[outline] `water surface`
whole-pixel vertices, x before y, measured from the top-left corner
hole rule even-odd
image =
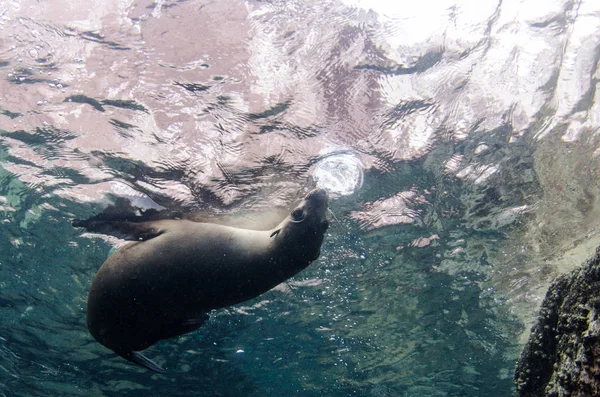
[[[600,7],[597,1],[337,1],[105,1],[101,2],[12,0],[0,3],[0,277],[0,395],[38,396],[191,395],[222,396],[510,396],[514,364],[550,279],[584,260],[599,244],[598,174]],[[288,283],[242,306],[213,313],[209,322],[197,332],[155,345],[147,354],[177,373],[160,376],[132,366],[95,342],[85,327],[86,297],[93,275],[119,241],[84,234],[70,226],[71,219],[90,217],[111,205],[171,209],[216,218],[226,215],[249,219],[270,210],[283,211],[315,183],[330,190],[332,222],[319,260]]]

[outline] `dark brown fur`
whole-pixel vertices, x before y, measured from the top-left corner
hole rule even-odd
[[[265,231],[248,230],[208,223],[198,223],[185,220],[161,220],[141,223],[119,222],[112,225],[136,241],[125,245],[107,259],[94,278],[88,297],[87,325],[95,339],[121,356],[155,371],[164,370],[138,352],[160,340],[174,337],[197,329],[207,318],[206,312],[242,302],[256,297],[298,273],[318,257],[326,228],[327,194],[322,190],[313,190],[276,228]],[[105,223],[97,227],[107,228]]]

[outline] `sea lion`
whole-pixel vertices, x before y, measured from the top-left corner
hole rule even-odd
[[[87,324],[89,331],[98,342],[128,360],[158,372],[166,371],[139,352],[160,340],[174,337],[196,330],[206,321],[211,310],[237,304],[259,296],[298,273],[319,257],[321,247],[328,224],[326,217],[328,199],[325,190],[317,189],[310,192],[277,227],[270,230],[250,230],[209,223],[201,223],[184,220],[161,220],[137,223],[130,221],[104,221],[93,218],[86,221],[73,221],[74,226],[84,227],[88,230],[123,236],[136,241],[124,245],[106,260],[94,278],[88,295]]]

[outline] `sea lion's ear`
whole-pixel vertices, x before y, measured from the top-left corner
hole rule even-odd
[[[278,235],[281,229],[278,229],[274,231],[270,236],[270,237],[274,237]]]

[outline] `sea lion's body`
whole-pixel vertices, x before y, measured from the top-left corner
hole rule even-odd
[[[88,299],[87,325],[94,338],[123,357],[154,370],[162,369],[136,351],[145,349],[160,340],[180,335],[196,329],[206,320],[208,311],[236,304],[258,296],[298,273],[318,257],[327,223],[325,216],[327,197],[323,190],[315,190],[284,220],[274,229],[264,231],[250,230],[208,223],[198,223],[185,220],[162,220],[141,223],[123,222],[111,226],[137,240],[122,247],[106,260],[93,280]],[[94,231],[106,226],[85,221],[78,224]]]

